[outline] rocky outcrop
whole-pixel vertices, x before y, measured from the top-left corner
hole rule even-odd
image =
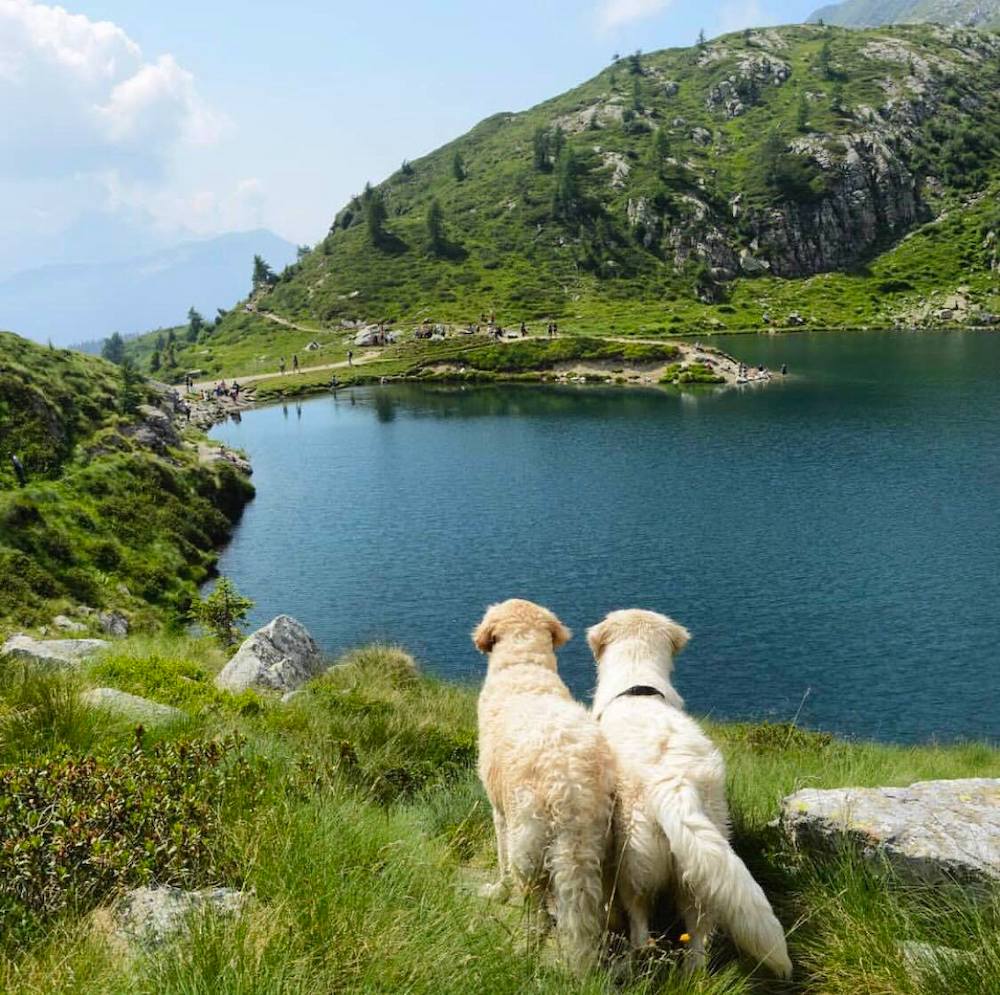
[[[1000,779],[983,778],[919,782],[905,788],[849,788],[829,790],[806,789],[783,799],[780,822],[785,833],[798,847],[830,851],[846,843],[856,844],[867,858],[884,858],[902,877],[920,882],[1000,880]]]
[[[842,137],[843,157],[836,156],[817,140],[803,140],[796,144],[795,152],[816,162],[828,191],[810,201],[787,200],[775,207],[746,215],[754,241],[776,275],[790,277],[849,268],[888,238],[899,238],[921,217],[915,178],[881,135],[872,131]]]
[[[166,454],[167,450],[179,445],[180,440],[172,416],[160,408],[148,404],[140,405],[137,411],[139,422],[125,430],[137,443],[161,455]]]
[[[127,951],[135,949],[153,949],[163,944],[185,926],[193,915],[207,911],[223,915],[238,915],[244,911],[250,899],[246,892],[228,888],[213,888],[196,891],[186,891],[171,887],[137,888],[126,893],[113,907],[98,918],[113,943]]]
[[[122,718],[151,725],[183,719],[185,714],[179,709],[165,705],[113,688],[94,688],[81,693],[81,700],[90,707],[103,709]]]
[[[216,678],[217,686],[227,691],[238,692],[249,689],[273,690],[283,693],[294,690],[326,669],[326,664],[318,646],[304,626],[289,615],[281,615],[248,637]]]
[[[711,110],[721,110],[729,119],[738,117],[760,101],[762,89],[769,86],[779,86],[790,78],[791,70],[787,63],[780,59],[765,53],[744,56],[734,72],[710,88],[705,105]]]
[[[0,655],[42,666],[53,667],[71,667],[78,666],[110,645],[106,640],[96,639],[74,639],[40,640],[22,633],[11,636],[0,648]]]

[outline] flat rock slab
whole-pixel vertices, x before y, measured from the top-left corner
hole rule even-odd
[[[318,646],[304,626],[289,615],[280,615],[248,637],[216,678],[217,687],[233,692],[239,692],[250,688],[276,691],[284,693],[294,690],[326,669],[326,664]]]
[[[786,834],[800,847],[829,850],[848,840],[859,846],[866,857],[885,857],[904,878],[923,882],[1000,880],[1000,779],[981,778],[919,782],[908,787],[819,789],[802,790],[783,799],[780,822]]]
[[[109,927],[112,937],[126,947],[139,946],[151,948],[161,945],[182,928],[191,915],[207,909],[226,915],[237,915],[245,909],[250,897],[246,892],[228,888],[215,888],[192,891],[186,891],[171,887],[136,888],[126,894],[111,908]]]
[[[121,717],[150,724],[169,722],[184,718],[185,713],[174,707],[163,704],[113,688],[93,688],[82,693],[81,700],[92,707],[103,708]]]
[[[0,655],[6,655],[14,659],[22,660],[41,665],[56,667],[76,666],[109,646],[107,640],[95,639],[77,639],[39,640],[24,634],[16,634],[8,639],[0,649]]]

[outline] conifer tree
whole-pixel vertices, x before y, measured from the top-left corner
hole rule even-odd
[[[101,354],[104,359],[116,364],[121,365],[125,358],[125,350],[124,341],[120,333],[115,332],[102,344]]]
[[[459,182],[465,181],[466,176],[466,170],[464,160],[460,151],[456,150],[452,162],[452,169],[453,177]]]
[[[387,211],[381,191],[368,187],[363,202],[365,221],[370,242],[377,247],[383,245],[386,239],[385,223],[387,219]]]
[[[429,206],[426,219],[428,242],[432,252],[439,253],[444,249],[446,242],[444,227],[444,213],[438,200],[434,198]]]
[[[192,306],[188,312],[188,327],[186,335],[187,342],[193,342],[197,341],[205,325],[203,318],[197,310]]]

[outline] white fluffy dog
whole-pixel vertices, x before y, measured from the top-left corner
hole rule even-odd
[[[649,911],[657,894],[671,888],[691,939],[684,967],[692,971],[705,964],[706,944],[716,921],[725,926],[739,946],[782,978],[792,971],[783,931],[765,895],[729,844],[724,763],[719,751],[683,709],[683,702],[670,683],[673,658],[690,640],[686,629],[663,615],[638,609],[613,612],[588,631],[588,641],[597,662],[598,682],[593,708],[615,757],[618,778],[615,830],[618,857],[617,890],[629,920],[631,943],[639,949],[649,942]]]
[[[538,910],[546,900],[554,915],[562,954],[571,968],[583,973],[596,963],[604,929],[602,867],[609,843],[615,778],[612,756],[594,718],[573,699],[557,672],[554,650],[570,639],[570,632],[550,611],[525,600],[512,600],[490,607],[472,636],[477,649],[489,655],[488,673],[478,703],[480,775],[492,806],[496,832],[500,880],[491,893],[506,896],[512,879],[518,883]]]

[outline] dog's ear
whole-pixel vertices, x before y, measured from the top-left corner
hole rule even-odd
[[[552,638],[553,648],[558,649],[569,641],[572,637],[572,632],[554,615],[550,615],[547,621]]]
[[[685,627],[671,620],[666,627],[666,631],[672,647],[672,652],[676,654],[680,653],[687,645],[691,637],[691,635]]]
[[[489,653],[492,649],[495,641],[495,625],[491,610],[488,610],[481,621],[472,634],[472,639],[474,644],[479,651],[485,654]]]
[[[595,661],[599,661],[603,652],[606,647],[608,631],[605,620],[587,629],[587,641],[594,657]]]

